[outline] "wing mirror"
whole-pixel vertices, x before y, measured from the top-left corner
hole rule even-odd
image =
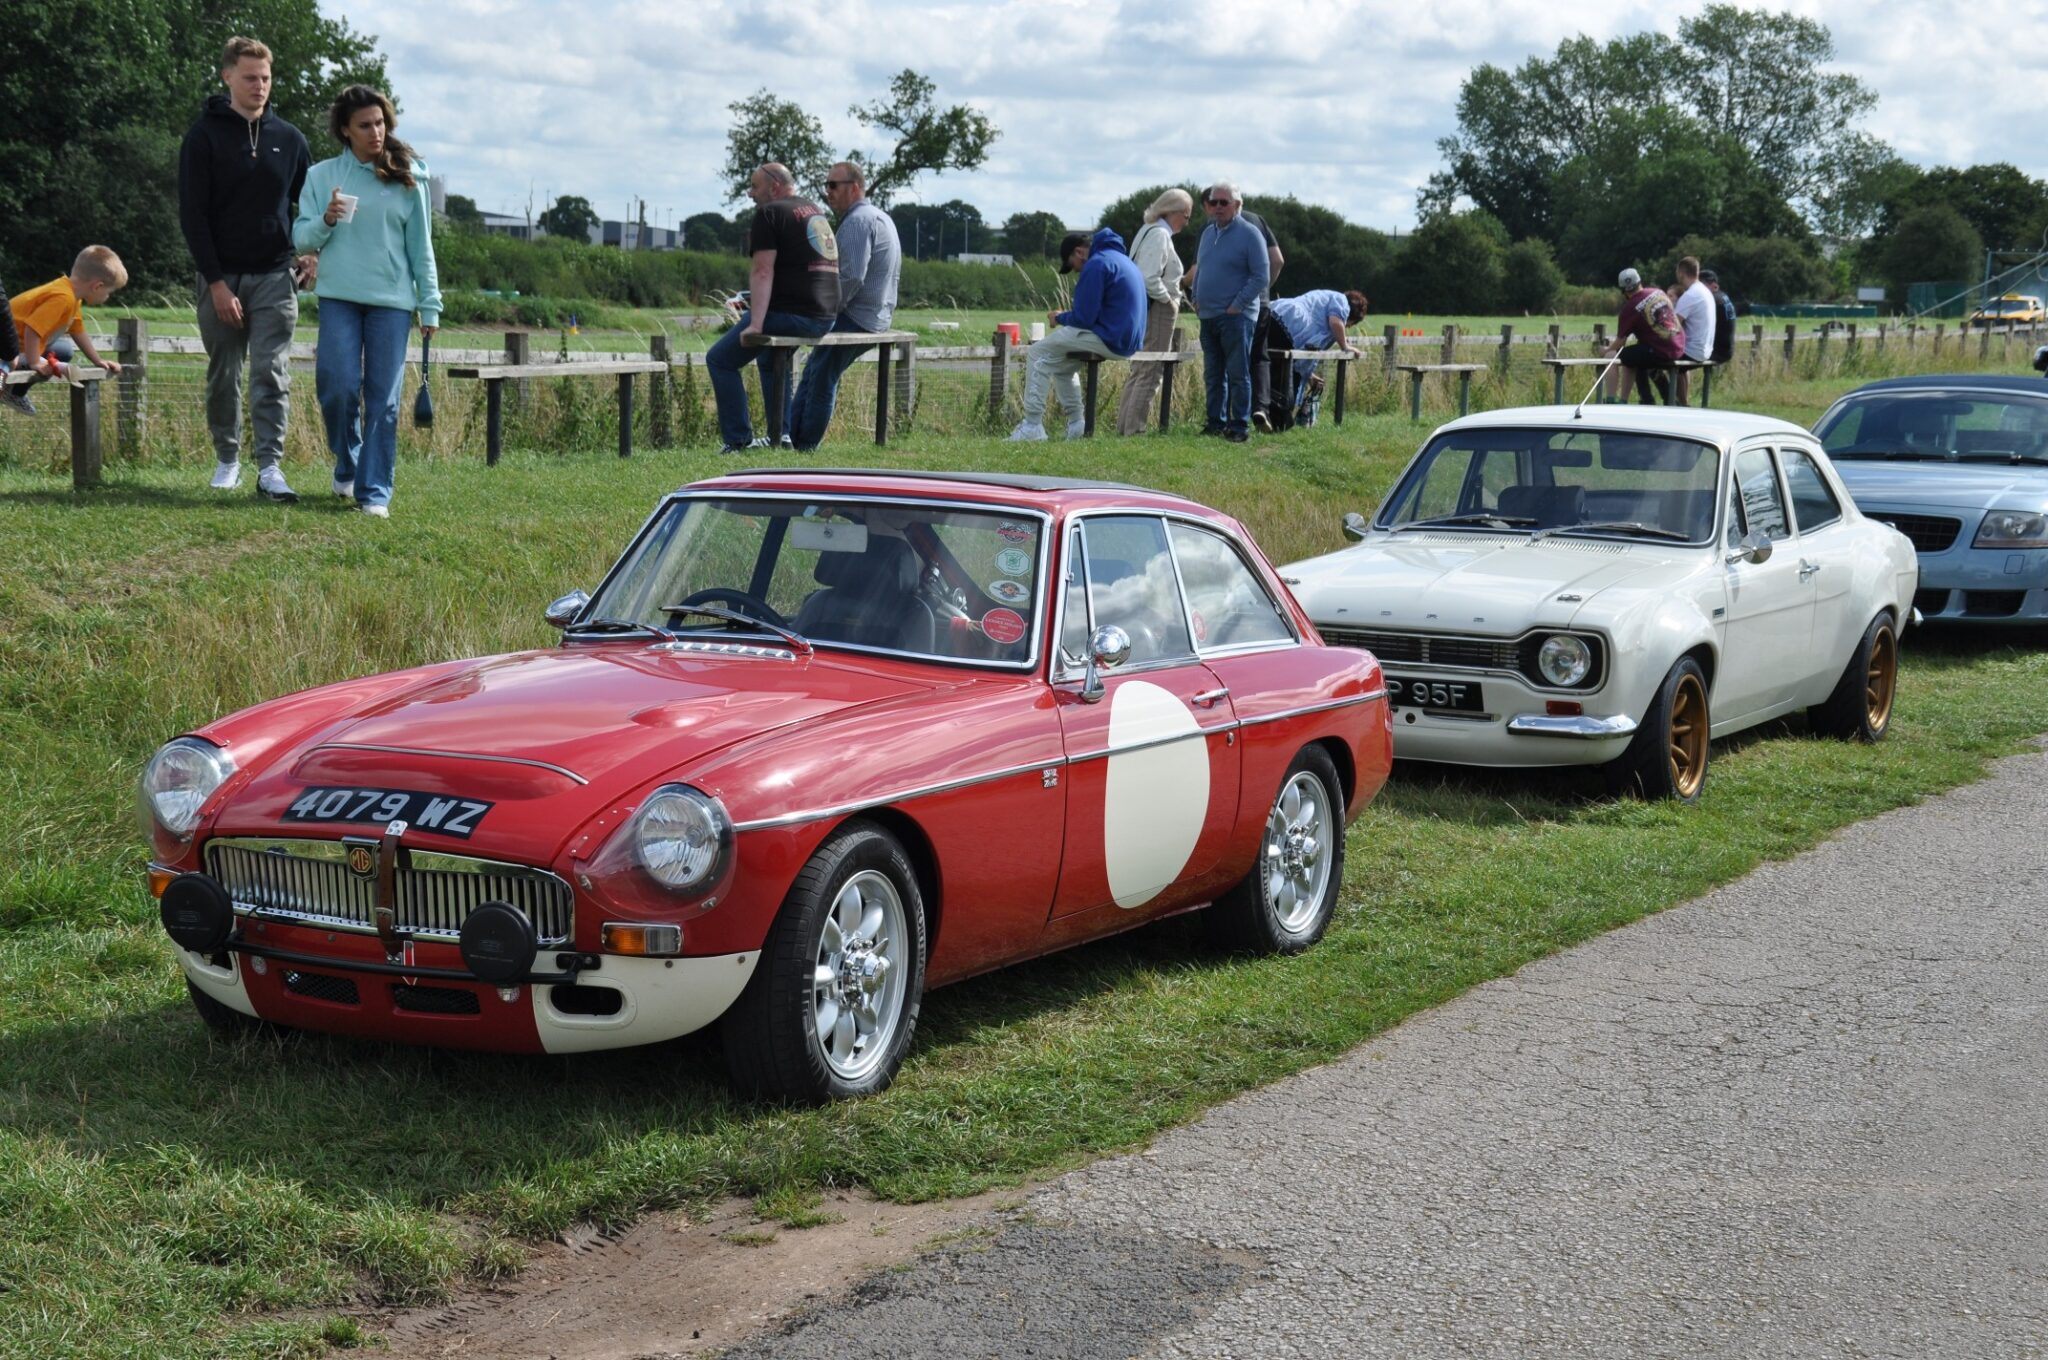
[[[1359,512],[1351,511],[1344,515],[1342,521],[1342,530],[1347,537],[1355,541],[1365,539],[1368,529],[1367,519]]]
[[[1752,531],[1741,540],[1738,550],[1728,554],[1725,560],[1731,565],[1741,562],[1760,564],[1768,560],[1773,552],[1773,544],[1769,536],[1761,531]]]
[[[1104,696],[1105,690],[1100,671],[1116,668],[1129,659],[1131,642],[1125,630],[1117,625],[1106,624],[1098,627],[1091,636],[1090,651],[1080,696],[1084,703],[1098,703]]]
[[[583,590],[576,590],[553,601],[545,608],[544,619],[550,625],[559,629],[567,628],[578,617],[591,599]]]

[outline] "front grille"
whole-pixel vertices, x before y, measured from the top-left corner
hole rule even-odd
[[[418,1013],[453,1015],[474,1015],[480,1013],[480,1003],[476,993],[458,988],[401,984],[391,986],[392,1001],[397,1009]]]
[[[1946,588],[1925,588],[1916,590],[1912,605],[1924,615],[1932,616],[1942,613],[1948,606],[1950,590]]]
[[[1327,642],[1334,646],[1369,649],[1381,662],[1487,669],[1520,670],[1521,641],[1443,635],[1396,633],[1336,628],[1318,624],[1318,628]]]
[[[1871,513],[1868,517],[1891,525],[1905,535],[1919,553],[1936,553],[1944,551],[1953,545],[1962,525],[1959,519],[1945,517],[1887,512]]]
[[[356,984],[352,979],[288,969],[284,974],[285,987],[290,993],[312,999],[348,1005],[359,1005],[359,996]]]
[[[225,838],[208,843],[206,869],[226,887],[238,910],[356,931],[373,931],[374,882],[351,874],[344,863],[345,846],[339,841]],[[401,851],[395,886],[397,929],[406,935],[456,940],[469,913],[486,901],[502,901],[523,912],[533,923],[542,947],[564,944],[572,934],[573,894],[568,884],[554,874],[522,865],[421,851]]]
[[[2026,591],[1965,591],[1963,614],[1968,617],[2007,617],[2019,612],[2025,600]]]

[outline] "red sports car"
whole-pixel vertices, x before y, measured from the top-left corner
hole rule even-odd
[[[911,1041],[923,990],[1205,904],[1218,936],[1236,948],[1294,953],[1323,935],[1340,887],[1345,825],[1385,782],[1391,757],[1389,715],[1379,664],[1366,652],[1326,647],[1240,523],[1182,498],[1133,487],[1050,477],[760,470],[695,483],[664,499],[592,597],[576,592],[550,607],[560,646],[353,679],[257,705],[167,743],[147,764],[140,791],[155,850],[149,876],[200,1016],[215,1026],[275,1025],[453,1047],[558,1053],[663,1041],[720,1020],[733,1078],[747,1091],[810,1102],[876,1091],[890,1082]]]

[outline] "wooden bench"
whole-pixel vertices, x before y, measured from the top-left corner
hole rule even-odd
[[[1564,404],[1564,387],[1565,371],[1569,368],[1590,366],[1604,369],[1615,361],[1611,358],[1591,357],[1568,358],[1558,357],[1546,357],[1541,361],[1553,370],[1554,380],[1553,396],[1555,404]],[[1701,408],[1711,406],[1712,376],[1715,365],[1712,361],[1680,360],[1674,362],[1666,372],[1704,372],[1700,401]]]
[[[1118,361],[1131,363],[1156,362],[1167,365],[1162,375],[1161,390],[1158,412],[1158,430],[1165,433],[1169,424],[1174,376],[1178,364],[1192,358],[1192,354],[1174,351],[1162,352],[1146,352],[1140,351]],[[1099,366],[1110,360],[1102,356],[1084,353],[1080,356],[1086,364],[1084,383],[1084,437],[1094,437],[1097,420]]]
[[[81,359],[75,362],[70,383],[61,378],[41,380],[45,387],[53,383],[68,387],[70,392],[71,458],[75,490],[85,490],[101,484],[102,450],[100,426],[100,384],[114,375],[103,369],[90,366]],[[23,370],[0,375],[0,386],[25,388],[39,381],[33,373]],[[132,369],[123,368],[140,376],[140,365]],[[9,415],[0,418],[13,419],[18,417]]]
[[[1409,374],[1411,379],[1411,418],[1419,421],[1422,388],[1426,376],[1431,373],[1455,373],[1459,375],[1459,412],[1461,416],[1469,413],[1469,393],[1472,374],[1485,371],[1486,365],[1476,364],[1437,363],[1433,364],[1396,364],[1397,370]]]
[[[445,371],[450,379],[483,381],[486,386],[487,416],[487,466],[495,466],[500,460],[503,438],[502,401],[505,381],[540,378],[617,376],[619,380],[619,457],[630,457],[634,377],[643,374],[666,373],[669,364],[658,360],[601,361],[451,366]]]
[[[1362,352],[1351,349],[1332,349],[1318,350],[1269,350],[1269,357],[1283,357],[1291,360],[1331,360],[1339,364],[1334,400],[1333,423],[1341,426],[1345,413],[1348,372],[1344,366],[1364,358]]]
[[[892,359],[900,359],[907,364],[914,362],[915,333],[893,330],[878,332],[833,331],[817,337],[784,336],[761,334],[741,336],[743,348],[767,348],[775,351],[767,361],[775,366],[786,394],[792,377],[795,351],[799,348],[865,346],[877,347],[877,382],[875,444],[886,445],[890,408],[890,379]],[[767,384],[763,383],[764,411],[770,445],[779,445],[783,436],[784,404],[766,402]]]

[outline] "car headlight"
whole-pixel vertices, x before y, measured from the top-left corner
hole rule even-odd
[[[2048,548],[2048,515],[2036,512],[2008,511],[1992,511],[1983,518],[1972,546],[1980,548]]]
[[[733,844],[733,826],[721,802],[687,785],[674,784],[659,787],[636,812],[630,836],[637,862],[655,881],[670,889],[684,891],[714,882]]]
[[[1539,672],[1548,683],[1562,688],[1579,685],[1591,671],[1592,651],[1583,639],[1568,635],[1555,635],[1545,639],[1538,652],[1537,663]]]
[[[166,831],[181,839],[188,839],[198,824],[204,803],[236,772],[235,762],[225,750],[197,737],[180,737],[160,748],[146,765],[140,781],[140,796],[145,814]]]

